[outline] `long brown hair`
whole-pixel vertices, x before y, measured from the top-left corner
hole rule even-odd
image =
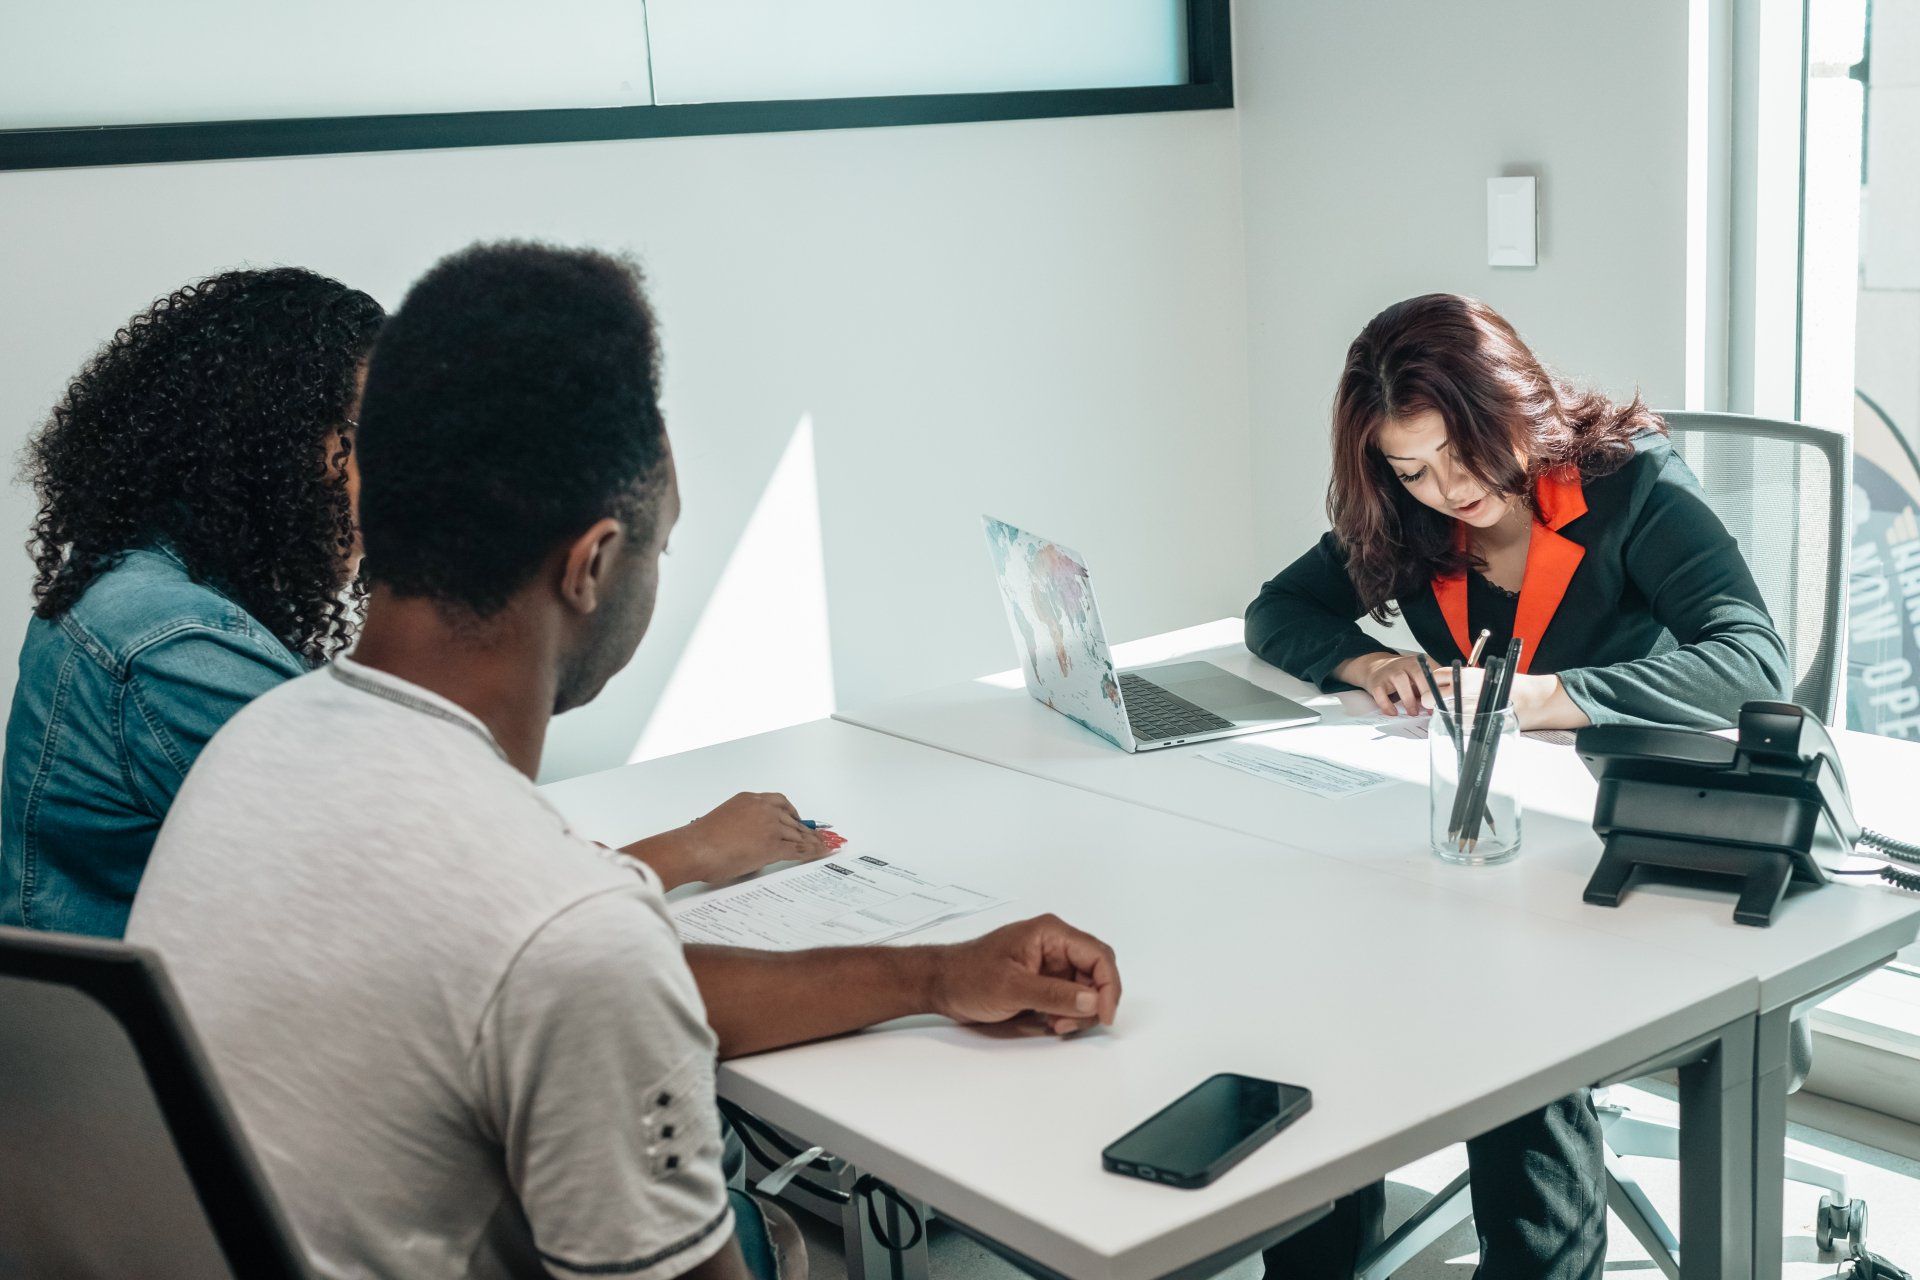
[[[1505,319],[1483,302],[1453,294],[1430,294],[1397,303],[1373,317],[1350,347],[1335,398],[1332,425],[1333,467],[1327,506],[1333,529],[1347,554],[1349,575],[1363,607],[1378,621],[1391,616],[1391,601],[1439,577],[1457,575],[1477,561],[1454,543],[1456,521],[1422,503],[1405,489],[1376,443],[1381,425],[1431,410],[1442,416],[1456,458],[1491,494],[1521,498],[1536,512],[1533,481],[1541,474],[1572,465],[1586,479],[1618,469],[1633,457],[1635,435],[1666,426],[1636,395],[1624,406],[1548,372]]]

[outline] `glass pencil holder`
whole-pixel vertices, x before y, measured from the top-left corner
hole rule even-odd
[[[1430,846],[1436,856],[1455,864],[1480,866],[1502,863],[1516,856],[1521,846],[1522,811],[1519,795],[1519,717],[1513,709],[1481,713],[1469,708],[1463,721],[1435,714],[1429,724],[1430,789]]]

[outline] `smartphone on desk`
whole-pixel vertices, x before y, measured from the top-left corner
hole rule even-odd
[[[1107,1171],[1188,1189],[1206,1186],[1312,1107],[1312,1093],[1303,1087],[1224,1072],[1212,1076],[1104,1149],[1103,1165]]]

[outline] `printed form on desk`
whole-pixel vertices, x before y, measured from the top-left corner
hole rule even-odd
[[[1200,758],[1322,797],[1338,798],[1365,793],[1400,781],[1394,777],[1326,759],[1254,744],[1239,744],[1202,753]]]
[[[1374,715],[1353,718],[1348,722],[1376,728],[1384,735],[1419,740],[1428,739],[1431,716],[1414,717]],[[1522,737],[1554,745],[1574,745],[1577,737],[1572,730],[1543,729],[1523,731]]]
[[[892,941],[938,924],[1001,905],[1005,899],[960,886],[934,882],[899,864],[863,854],[789,868],[771,875],[724,888],[673,906],[674,919],[684,942],[783,951],[825,946],[869,945]]]

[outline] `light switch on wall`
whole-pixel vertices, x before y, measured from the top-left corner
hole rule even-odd
[[[1534,267],[1537,263],[1537,199],[1536,178],[1528,177],[1490,178],[1487,183],[1487,265]]]

